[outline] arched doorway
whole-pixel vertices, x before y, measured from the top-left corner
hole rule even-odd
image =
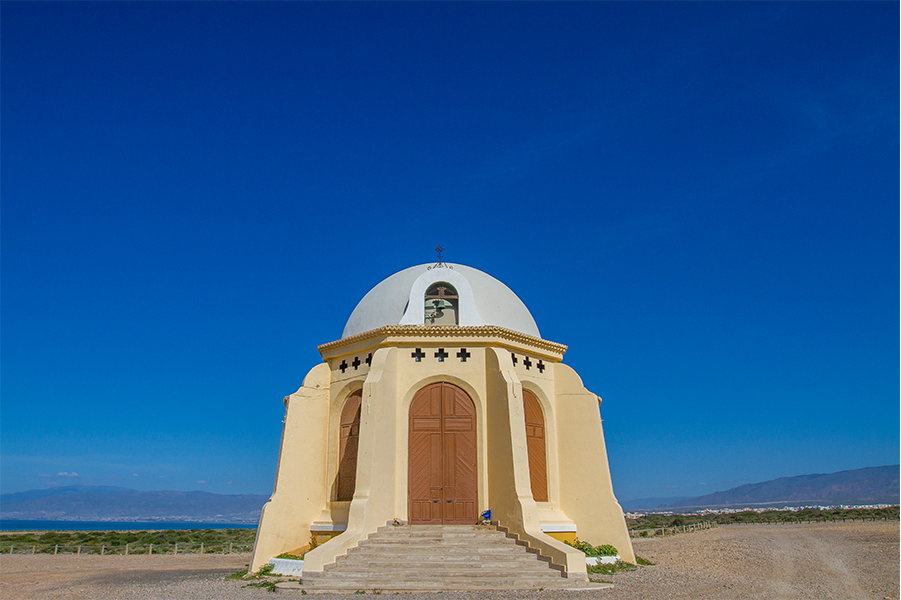
[[[336,501],[349,501],[353,499],[355,485],[361,413],[362,389],[350,395],[346,401],[341,416],[341,421],[336,492]]]
[[[523,396],[529,468],[532,495],[536,502],[548,502],[547,466],[544,416],[539,402],[536,396],[530,391],[523,389]]]
[[[462,389],[447,383],[435,383],[422,388],[415,395],[409,410],[409,520],[411,524],[475,524],[477,520],[477,468],[475,408],[471,399]]]

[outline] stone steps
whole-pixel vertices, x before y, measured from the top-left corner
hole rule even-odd
[[[507,589],[583,589],[600,587],[581,580],[567,579],[559,566],[555,565],[519,540],[492,526],[388,525],[379,529],[320,572],[304,572],[300,588],[312,590],[392,590],[401,591]]]
[[[505,570],[515,569],[516,572],[533,571],[540,573],[547,572],[559,577],[560,572],[551,570],[547,564],[534,559],[528,560],[476,560],[456,561],[443,563],[435,562],[430,562],[426,564],[407,564],[404,568],[407,573],[423,572],[428,573],[448,573],[463,570],[470,572],[474,570],[481,572],[500,569]],[[336,572],[361,573],[366,572],[383,573],[387,570],[392,570],[398,562],[383,560],[349,563],[345,562],[336,564],[334,568],[325,570],[329,572]]]

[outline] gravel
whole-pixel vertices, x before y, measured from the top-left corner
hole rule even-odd
[[[687,599],[700,600],[814,600],[895,600],[899,598],[899,524],[895,522],[726,526],[716,529],[657,539],[634,539],[635,552],[656,565],[598,578],[614,582],[614,589],[584,592],[512,590],[439,594],[442,600],[570,599],[637,600]],[[36,599],[247,600],[276,597],[263,589],[244,587],[248,582],[225,580],[225,576],[245,567],[250,555],[162,556],[101,556],[0,555],[0,596],[3,600]],[[315,600],[348,600],[347,594],[318,593]],[[404,594],[405,600],[438,599],[435,593]]]

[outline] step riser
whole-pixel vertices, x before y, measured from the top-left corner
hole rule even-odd
[[[397,555],[422,554],[449,554],[478,553],[482,554],[495,552],[500,553],[523,553],[523,547],[514,544],[504,545],[477,545],[446,546],[438,544],[428,545],[417,544],[403,545],[393,544],[391,545],[365,545],[350,549],[349,554],[371,554],[375,553]]]
[[[487,555],[470,554],[455,556],[440,556],[418,557],[414,560],[398,562],[398,557],[371,554],[363,556],[357,555],[353,557],[344,557],[331,564],[340,565],[379,565],[389,568],[393,566],[399,570],[415,565],[420,565],[424,568],[438,568],[442,565],[483,564],[494,562],[501,564],[534,564],[543,568],[547,567],[547,561],[539,561],[532,557],[526,557],[512,553],[506,553],[502,555],[493,554]]]
[[[498,580],[488,582],[484,581],[470,582],[412,582],[408,585],[394,581],[375,582],[371,581],[365,581],[334,583],[320,586],[304,583],[304,587],[308,589],[335,590],[358,590],[362,589],[379,590],[451,590],[506,589],[566,589],[570,586],[549,581],[524,582],[516,580]]]
[[[414,577],[404,579],[394,578],[355,576],[357,577],[323,579],[317,580],[303,578],[304,585],[324,587],[335,585],[364,585],[368,587],[383,587],[416,584],[429,584],[439,588],[451,585],[491,585],[500,584],[514,586],[530,584],[544,584],[565,583],[569,581],[559,577],[555,578],[535,577],[513,577],[508,574],[504,576],[484,577],[450,577],[439,580],[434,578]]]
[[[409,573],[404,575],[388,576],[384,573],[376,571],[368,572],[338,573],[329,573],[328,577],[317,580],[323,582],[336,583],[344,581],[353,581],[360,580],[389,582],[439,582],[450,583],[465,580],[488,582],[499,579],[514,579],[520,581],[559,581],[563,578],[558,574],[531,572],[523,572],[514,577],[510,571],[500,571],[496,570],[480,574],[469,571],[450,573]],[[305,582],[308,578],[303,578]]]
[[[390,565],[377,564],[354,565],[347,567],[336,567],[327,571],[331,574],[347,573],[349,574],[369,572],[393,576],[403,576],[409,573],[422,573],[427,575],[440,576],[452,575],[456,573],[469,573],[476,575],[483,573],[499,574],[506,577],[511,571],[518,573],[539,574],[546,573],[550,576],[558,576],[557,573],[552,573],[547,566],[534,564],[493,561],[484,563],[461,563],[444,567],[424,566],[410,566],[406,569],[398,569]]]

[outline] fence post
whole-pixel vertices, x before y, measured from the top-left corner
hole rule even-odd
[[[175,543],[174,554],[177,555],[178,548],[178,544],[177,542]]]
[[[55,544],[54,555],[57,555],[58,551],[58,546],[59,548],[58,543],[56,546]]]
[[[80,544],[77,548],[77,555],[80,555],[81,547],[81,546]]]
[[[105,545],[102,545],[101,548],[101,555],[102,557],[105,553]]]
[[[9,554],[13,554],[13,551],[14,545],[11,545],[10,548]]]
[[[31,554],[33,555],[35,554],[35,550],[36,548],[33,544]]]
[[[204,544],[205,543],[201,542],[200,549],[200,554],[203,555],[204,551]]]
[[[128,556],[129,554],[129,546],[128,542],[125,546],[125,555]]]
[[[153,545],[151,542],[149,545],[148,555],[152,555],[152,549]]]
[[[232,542],[229,543],[229,548],[228,552],[229,556],[232,552]]]

